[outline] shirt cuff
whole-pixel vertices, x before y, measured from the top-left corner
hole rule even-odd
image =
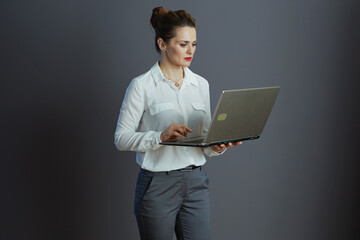
[[[156,144],[159,144],[161,141],[161,137],[160,139],[161,135],[162,132],[156,132]]]
[[[162,132],[155,132],[155,136],[154,134],[155,139],[155,143],[153,149],[154,150],[155,150],[163,146],[163,145],[158,144],[161,142],[161,138],[160,137]]]

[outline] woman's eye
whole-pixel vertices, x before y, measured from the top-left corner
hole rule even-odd
[[[186,47],[188,45],[184,43],[180,43],[181,48],[182,47]],[[193,43],[192,45],[193,47],[197,46],[197,43]]]

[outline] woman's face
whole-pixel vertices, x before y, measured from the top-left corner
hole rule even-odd
[[[176,34],[165,46],[166,51],[163,53],[167,55],[168,60],[173,64],[179,66],[185,67],[189,67],[191,63],[194,53],[196,49],[196,29],[192,27],[186,27],[180,27],[176,29]]]

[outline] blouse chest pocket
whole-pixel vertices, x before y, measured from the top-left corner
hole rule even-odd
[[[183,118],[178,112],[176,108],[176,103],[157,103],[149,106],[148,116],[147,113],[144,121],[148,130],[161,131],[165,129],[171,125],[173,123],[177,123],[182,124],[183,122]]]
[[[205,113],[205,105],[202,103],[192,103],[192,106],[194,110],[199,111],[203,111],[201,112]]]
[[[188,126],[191,130],[192,129],[191,135],[187,135],[190,137],[202,136],[203,135],[204,121],[206,114],[205,106],[203,103],[199,102],[193,102],[195,103],[191,103],[192,109],[190,110],[192,110],[188,118]]]
[[[173,103],[160,103],[158,104],[154,104],[150,106],[149,105],[149,110],[151,115],[155,115],[161,112],[168,110],[175,110]]]

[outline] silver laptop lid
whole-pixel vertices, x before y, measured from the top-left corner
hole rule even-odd
[[[260,136],[264,128],[280,89],[280,87],[255,88],[250,89],[228,90],[224,90],[218,104],[213,118],[204,140],[204,143],[209,143],[223,141],[228,141],[241,138],[255,138]]]

